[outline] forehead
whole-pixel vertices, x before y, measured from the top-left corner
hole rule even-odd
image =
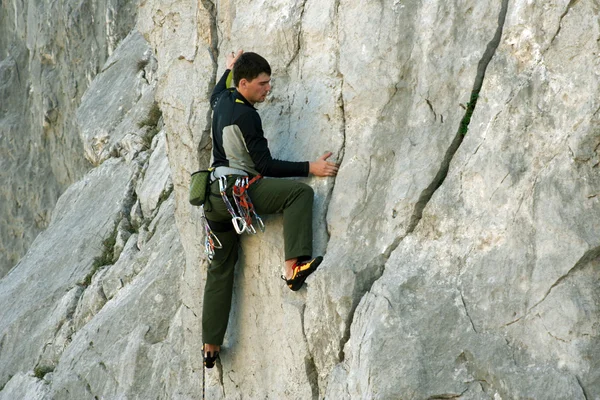
[[[270,82],[271,78],[267,73],[263,72],[250,82],[255,83],[266,83]]]

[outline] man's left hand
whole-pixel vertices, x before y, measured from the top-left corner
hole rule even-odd
[[[238,58],[243,54],[243,50],[239,49],[241,50],[238,50],[237,54],[234,52],[229,53],[226,57],[226,69],[233,69],[233,67]]]
[[[309,173],[321,177],[332,176],[336,176],[339,168],[337,164],[327,161],[327,159],[334,153],[330,152],[326,152],[325,154],[317,159],[317,161],[309,163]]]

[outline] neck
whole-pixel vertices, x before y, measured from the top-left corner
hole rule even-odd
[[[241,96],[249,103],[253,106],[254,106],[255,102],[250,101],[244,92],[245,91],[242,91],[238,88],[236,88],[236,89]]]

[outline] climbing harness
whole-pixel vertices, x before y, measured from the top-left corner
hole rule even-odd
[[[209,224],[204,211],[204,205],[200,206],[201,212],[201,219],[204,226],[205,235],[204,246],[205,253],[211,262],[215,254],[214,250],[215,248],[220,249],[223,247],[217,236],[213,232]]]
[[[225,204],[227,210],[231,216],[233,225],[236,233],[241,234],[245,232],[249,234],[255,234],[256,230],[252,223],[252,216],[255,220],[263,233],[265,228],[263,222],[256,212],[250,198],[246,192],[250,185],[262,177],[259,175],[250,180],[246,177],[242,177],[237,179],[232,189],[234,201],[238,211],[236,212],[228,198],[226,193],[227,185],[227,180],[226,176],[219,177],[219,187],[221,196]]]
[[[243,218],[239,217],[236,213],[231,204],[227,196],[226,192],[227,184],[227,180],[226,176],[221,176],[219,179],[219,183],[220,193],[228,211],[232,217],[232,223],[236,232],[239,234],[243,233],[246,229],[246,223]]]
[[[256,221],[260,230],[264,233],[265,226],[262,220],[256,212],[252,202],[247,192],[250,185],[260,179],[260,175],[249,180],[247,176],[238,178],[232,190],[235,203],[238,209],[239,214],[244,220],[246,224],[247,230],[250,233],[255,234],[256,230],[252,224],[252,216]]]
[[[253,224],[253,217],[262,233],[265,231],[265,224],[257,213],[247,192],[248,187],[262,177],[259,175],[250,180],[247,176],[238,178],[235,183],[232,189],[234,201],[236,205],[237,213],[232,205],[226,193],[227,185],[227,176],[218,177],[220,193],[228,211],[232,217],[232,223],[236,233],[241,234],[245,232],[249,234],[254,234],[257,232]],[[204,205],[200,206],[201,219],[205,234],[204,243],[204,251],[211,262],[215,254],[215,249],[222,249],[222,244],[211,228],[205,214]]]

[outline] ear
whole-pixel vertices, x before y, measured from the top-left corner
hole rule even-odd
[[[238,82],[238,88],[244,88],[246,87],[248,83],[247,79],[243,78]]]

